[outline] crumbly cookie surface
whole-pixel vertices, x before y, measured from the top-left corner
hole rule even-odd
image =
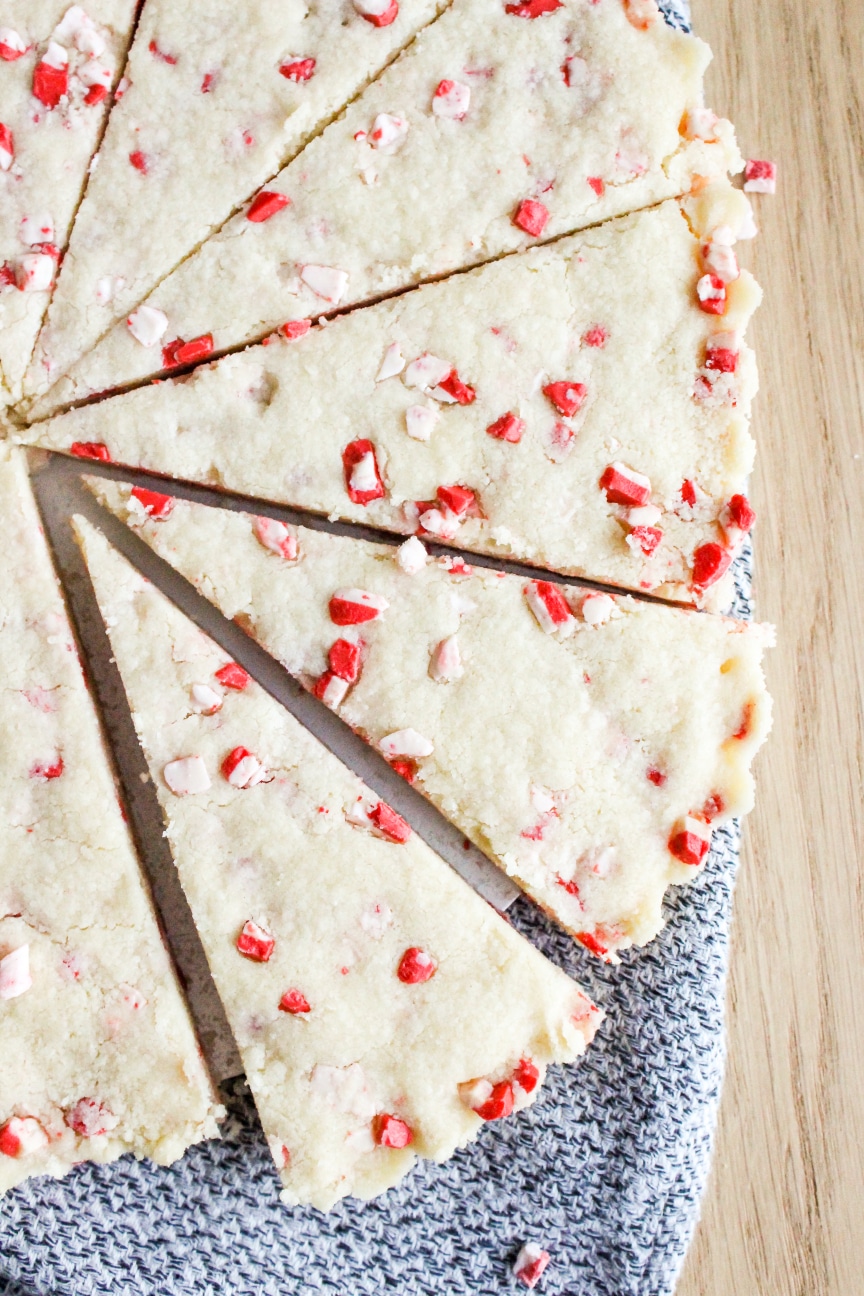
[[[82,1160],[109,1161],[129,1151],[168,1165],[192,1143],[217,1135],[217,1106],[128,834],[25,473],[22,453],[0,447],[0,523],[4,559],[0,569],[0,652],[4,665],[0,702],[0,785],[5,815],[0,830],[0,1192],[32,1174],[62,1175]]]
[[[285,1199],[327,1208],[346,1194],[371,1197],[401,1179],[418,1155],[442,1161],[473,1137],[484,1123],[533,1102],[549,1061],[570,1061],[584,1050],[602,1016],[578,987],[521,938],[388,808],[107,544],[89,524],[78,518],[78,531],[165,816],[169,840],[282,1179]]]
[[[760,292],[746,271],[730,282],[723,318],[700,310],[697,286],[716,231],[734,232],[750,216],[747,201],[724,180],[680,206],[676,201],[347,315],[295,339],[278,338],[193,373],[34,425],[25,435],[45,447],[94,453],[163,473],[370,524],[713,608],[729,603],[729,564],[752,520],[739,512],[755,450],[748,429],[750,403],[757,386],[755,360],[742,335]],[[609,473],[622,469],[632,477],[611,490]],[[464,493],[454,500],[446,492],[457,485]],[[718,560],[706,573],[705,554]]]
[[[512,5],[500,0],[456,0],[358,99],[267,186],[288,201],[270,220],[254,222],[241,212],[146,299],[165,329],[158,345],[144,345],[121,323],[35,407],[40,416],[59,405],[259,337],[286,322],[317,316],[499,255],[689,191],[695,177],[716,177],[742,165],[730,126],[702,108],[702,76],[711,53],[700,40],[667,27],[651,4],[643,6],[640,20],[624,0],[564,0],[556,6]]]
[[[461,559],[427,560],[416,536],[397,549],[161,496],[135,495],[119,483],[90,482],[97,496],[136,529],[151,546],[397,765],[454,822],[583,943],[602,957],[651,939],[662,926],[662,901],[668,885],[688,881],[706,857],[713,825],[752,808],[751,761],[770,726],[770,707],[760,663],[770,628],[465,566]]]
[[[373,0],[316,0],[310,7],[296,0],[258,0],[246,7],[240,23],[235,0],[200,0],[191,7],[164,0],[147,0],[124,74],[125,93],[114,109],[76,224],[28,380],[28,392],[46,389],[95,343],[115,321],[123,319],[148,293],[298,151],[317,129],[343,107],[437,13],[438,0],[398,0],[392,20],[378,26],[360,11],[378,7]]]

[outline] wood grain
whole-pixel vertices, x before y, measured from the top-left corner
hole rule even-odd
[[[694,26],[715,49],[707,100],[735,120],[744,155],[779,161],[778,196],[755,199],[762,233],[748,258],[766,292],[753,332],[763,380],[753,427],[761,450],[752,493],[759,515],[757,554],[757,614],[778,626],[778,647],[769,656],[768,673],[776,709],[775,731],[760,761],[758,807],[751,820],[737,898],[730,997],[730,1053],[715,1163],[699,1229],[678,1288],[678,1296],[850,1296],[864,1291],[864,906],[862,902],[862,675],[864,671],[864,278],[864,3],[860,0],[694,0]]]

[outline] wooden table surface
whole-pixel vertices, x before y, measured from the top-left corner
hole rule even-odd
[[[693,0],[694,27],[713,47],[716,59],[708,75],[708,103],[735,120],[743,154],[779,162],[778,196],[754,198],[761,235],[744,258],[764,286],[765,300],[752,331],[762,374],[753,427],[760,451],[752,493],[757,511],[757,615],[777,625],[779,646],[769,654],[768,676],[775,703],[775,729],[758,765],[759,787],[737,892],[729,1008],[730,1052],[715,1162],[699,1228],[678,1288],[678,1296],[857,1296],[864,1291],[864,949],[862,765],[862,675],[864,671],[864,31],[864,0]]]

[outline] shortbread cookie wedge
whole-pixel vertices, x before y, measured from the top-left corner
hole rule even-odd
[[[252,222],[270,219],[284,199],[258,190],[373,77],[444,7],[444,0],[323,0],[311,6],[279,0],[258,0],[239,11],[236,0],[197,0],[191,7],[168,0],[147,0],[128,59],[122,99],[115,107],[65,257],[29,381],[32,389],[47,388],[98,341],[114,322],[121,320],[242,204]],[[142,323],[138,339],[148,336]]]
[[[451,820],[584,945],[604,958],[654,937],[663,924],[662,903],[668,886],[691,879],[707,857],[713,826],[752,808],[752,760],[770,726],[770,705],[759,661],[772,635],[767,627],[467,566],[462,559],[429,560],[416,536],[399,547],[373,544],[94,480],[90,487],[161,555],[377,748]]]
[[[280,337],[195,372],[35,424],[21,435],[44,447],[89,454],[354,521],[360,521],[563,572],[718,609],[729,603],[730,562],[754,518],[744,493],[755,450],[748,429],[750,403],[757,386],[755,361],[742,336],[760,292],[747,272],[737,270],[732,237],[749,215],[747,200],[724,180],[680,204],[675,201],[346,315],[300,336]],[[700,309],[699,284],[721,255],[728,278],[722,316]]]
[[[38,417],[61,404],[187,364],[259,337],[287,322],[317,317],[379,296],[687,192],[692,184],[742,166],[731,127],[702,107],[702,76],[711,53],[700,40],[667,27],[651,0],[635,5],[627,0],[531,0],[523,5],[496,0],[457,0],[334,122],[267,186],[283,206],[264,222],[240,212],[154,291],[128,324],[122,322],[33,409]]]
[[[120,72],[137,8],[136,0],[88,0],[84,7],[64,0],[7,0],[0,10],[0,404],[17,401],[68,237]]]
[[[0,532],[4,558],[0,571],[0,656],[4,666],[0,709],[0,786],[4,817],[0,829],[0,1193],[33,1174],[62,1175],[80,1162],[108,1162],[128,1152],[168,1165],[191,1144],[217,1135],[220,1114],[127,830],[26,475],[22,453],[0,445]]]
[[[163,811],[171,848],[241,1055],[288,1201],[328,1208],[345,1195],[372,1197],[401,1179],[418,1156],[443,1161],[488,1122],[534,1101],[548,1063],[572,1060],[584,1051],[602,1016],[576,984],[547,961],[412,833],[411,829],[140,575],[87,523],[78,518],[78,531]]]

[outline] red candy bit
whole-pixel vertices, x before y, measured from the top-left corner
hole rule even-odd
[[[602,198],[605,193],[605,181],[600,177],[595,176],[593,177],[587,177],[587,182],[598,198]]]
[[[437,488],[437,499],[457,517],[464,517],[474,505],[476,500],[476,495],[471,489],[460,485],[445,485]]]
[[[556,381],[543,387],[543,393],[556,409],[560,413],[566,417],[570,417],[579,411],[588,393],[584,384],[578,382]]]
[[[283,522],[267,517],[259,516],[254,519],[253,528],[256,538],[262,546],[288,561],[296,560],[298,553],[298,543],[296,537]]]
[[[710,823],[725,811],[726,807],[725,799],[721,793],[717,792],[713,792],[706,800],[701,813],[706,822]]]
[[[306,335],[311,328],[311,322],[309,319],[285,322],[277,331],[282,336],[289,340],[294,340]]]
[[[367,21],[379,28],[391,25],[395,20],[399,12],[398,0],[393,0],[389,3],[385,0],[356,0],[355,0],[354,6],[358,13]]]
[[[373,1135],[376,1145],[394,1149],[401,1149],[413,1143],[413,1133],[409,1125],[397,1117],[386,1113],[377,1115],[374,1119],[372,1125]]]
[[[655,0],[624,0],[625,14],[630,24],[638,30],[646,30],[655,23],[661,15]]]
[[[14,159],[14,138],[10,129],[4,124],[0,122],[0,170],[7,171],[11,166]]]
[[[456,369],[453,369],[445,378],[438,383],[438,388],[450,396],[461,405],[470,405],[476,400],[476,392],[474,388],[466,384],[460,379]]]
[[[692,480],[686,479],[682,482],[680,493],[682,501],[691,507],[695,507],[697,500],[695,484]]]
[[[698,815],[687,815],[671,834],[668,843],[668,850],[679,861],[689,866],[699,866],[705,858],[710,848],[711,832],[710,824]]]
[[[692,584],[694,588],[703,590],[715,583],[722,577],[730,565],[732,558],[731,552],[716,542],[709,542],[695,549],[693,556]]]
[[[167,344],[163,349],[162,353],[163,367],[168,368],[173,368],[199,361],[210,355],[214,349],[214,340],[212,334],[208,333],[197,337],[186,342],[179,338]]]
[[[437,970],[437,964],[433,958],[419,947],[410,947],[404,953],[400,961],[397,971],[397,977],[403,984],[421,984],[430,980]]]
[[[512,1114],[514,1103],[514,1097],[512,1085],[509,1081],[502,1081],[493,1085],[489,1097],[479,1105],[474,1107],[476,1114],[485,1121],[490,1121],[504,1118]]]
[[[735,373],[739,357],[739,353],[728,348],[718,347],[712,347],[709,341],[706,351],[705,368],[709,370],[725,373]]]
[[[65,1116],[65,1124],[81,1137],[93,1137],[106,1134],[118,1125],[118,1120],[107,1105],[92,1097],[85,1097],[80,1099]]]
[[[39,779],[43,781],[49,781],[60,777],[64,771],[64,763],[61,756],[57,755],[56,759],[49,762],[41,761],[37,761],[31,768],[29,772],[29,777]]]
[[[512,217],[512,223],[532,237],[537,237],[541,236],[548,222],[550,214],[547,208],[537,200],[531,199],[525,199],[521,203]],[[514,6],[518,8],[523,6]]]
[[[697,296],[700,309],[704,312],[720,316],[725,313],[727,305],[727,290],[723,280],[712,274],[704,274],[697,283]]]
[[[279,73],[288,80],[298,83],[309,81],[315,73],[316,61],[313,57],[303,57],[289,60],[279,66]]]
[[[313,687],[313,694],[333,709],[342,703],[347,693],[348,689],[348,683],[331,671],[327,671],[320,676]]]
[[[106,444],[98,442],[86,442],[74,441],[70,447],[70,454],[77,457],[106,462],[111,462],[111,456]]]
[[[538,1067],[530,1059],[522,1058],[513,1072],[512,1083],[519,1088],[526,1094],[533,1092],[539,1082],[540,1074]]]
[[[150,53],[159,60],[167,64],[172,66],[176,65],[178,60],[176,55],[169,54],[162,51],[159,47],[155,39],[149,42],[148,48]]]
[[[628,542],[632,539],[644,555],[649,556],[656,550],[662,539],[662,531],[655,527],[639,525],[633,528],[628,537]]]
[[[637,506],[645,505],[650,499],[651,487],[649,478],[617,462],[607,466],[599,481],[600,488],[606,492],[606,498],[609,503]]]
[[[733,739],[742,740],[747,737],[750,732],[755,711],[755,704],[751,701],[746,703],[743,709],[741,722],[737,731],[732,735]]]
[[[175,501],[171,496],[136,486],[132,488],[131,495],[142,505],[149,516],[155,519],[166,519],[172,513]]]
[[[0,29],[0,57],[3,61],[12,62],[16,61],[27,52],[28,47],[22,37],[12,29],[7,27]]]
[[[505,12],[526,19],[535,19],[554,12],[562,6],[563,0],[525,0],[521,3],[511,3],[505,5]]]
[[[523,592],[530,607],[541,628],[547,633],[553,633],[558,629],[569,625],[574,619],[564,596],[556,585],[546,581],[534,581],[526,585]]]
[[[486,428],[487,433],[494,438],[514,444],[519,443],[526,429],[526,423],[511,412],[507,412]]]
[[[108,94],[108,87],[99,84],[95,84],[89,88],[84,98],[84,104],[87,106],[95,106],[104,101]]]
[[[373,501],[384,497],[386,493],[379,469],[373,443],[366,439],[359,439],[350,443],[343,449],[342,459],[346,489],[352,502],[364,506]]]
[[[262,223],[266,221],[290,204],[290,200],[286,195],[276,192],[263,190],[256,195],[246,213],[247,220],[254,223]]]
[[[330,669],[335,675],[349,683],[354,683],[358,678],[360,671],[361,648],[359,644],[340,637],[329,649],[328,660]]]
[[[368,817],[370,822],[380,835],[389,841],[398,844],[404,844],[410,838],[412,830],[409,824],[390,807],[385,803],[380,801],[368,811]]]
[[[297,989],[290,989],[283,994],[278,1005],[280,1011],[295,1015],[306,1014],[311,1011],[309,1003],[305,996]]]
[[[275,947],[275,938],[264,928],[250,919],[246,921],[237,938],[236,945],[237,950],[245,957],[255,962],[267,962],[270,958]]]
[[[747,534],[752,528],[756,520],[756,514],[745,495],[737,494],[731,497],[726,507],[729,520],[736,529]]]
[[[226,780],[234,787],[242,789],[251,787],[263,781],[266,776],[266,770],[256,756],[243,746],[237,746],[224,759],[221,766],[221,771]]]
[[[661,787],[667,782],[667,775],[663,771],[656,767],[650,767],[647,772],[647,778],[654,786]]]
[[[619,939],[620,933],[599,925],[593,932],[585,931],[575,933],[575,938],[591,953],[607,962],[611,962],[610,953],[616,940]]]
[[[241,692],[247,687],[250,677],[243,667],[236,663],[229,662],[215,672],[215,677],[224,687]]]
[[[14,1159],[40,1150],[48,1144],[48,1137],[40,1124],[33,1116],[13,1117],[0,1127],[0,1153]]]
[[[582,335],[582,343],[588,347],[600,349],[604,348],[608,339],[608,333],[604,326],[598,325],[593,325]]]
[[[415,761],[405,758],[398,758],[390,761],[391,768],[402,777],[411,785],[415,782],[418,772],[418,767]]]
[[[142,174],[147,174],[149,170],[149,160],[146,154],[140,150],[136,150],[129,153],[129,162],[134,168]]]
[[[745,165],[743,186],[745,191],[772,194],[776,193],[776,178],[777,168],[775,163],[765,160],[748,160]]]
[[[205,74],[202,80],[200,88],[201,93],[210,93],[218,79],[218,72],[214,71],[210,71]]]
[[[68,94],[68,82],[69,78],[68,65],[56,67],[44,59],[35,66],[32,87],[34,96],[46,107],[50,109],[57,107],[61,98]]]
[[[375,619],[389,606],[386,600],[379,596],[364,590],[344,588],[336,591],[329,601],[329,616],[335,625],[358,625]]]
[[[528,1242],[524,1245],[520,1251],[514,1266],[513,1273],[529,1290],[535,1287],[550,1261],[550,1254],[540,1248],[537,1244]]]

